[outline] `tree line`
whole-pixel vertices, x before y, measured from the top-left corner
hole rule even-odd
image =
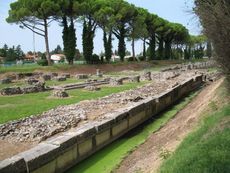
[[[57,21],[63,29],[62,35],[64,51],[69,64],[73,64],[73,60],[76,48],[76,40],[77,42],[75,23],[78,22],[82,23],[83,28],[82,35],[83,55],[87,63],[93,63],[95,59],[93,55],[95,31],[100,28],[103,32],[103,38],[105,59],[109,62],[112,56],[112,45],[113,37],[118,38],[118,54],[122,62],[123,61],[126,53],[126,38],[132,43],[132,56],[134,60],[136,56],[135,49],[135,43],[138,39],[143,41],[143,59],[153,60],[158,59],[174,59],[182,56],[188,59],[195,55],[199,57],[204,51],[204,44],[206,40],[194,36],[190,36],[188,30],[182,25],[178,23],[172,23],[154,14],[149,13],[146,9],[137,7],[123,0],[35,0],[18,0],[15,2],[10,4],[9,16],[6,20],[10,23],[17,23],[21,28],[26,28],[45,38],[46,52],[46,58],[49,65],[51,65],[48,35],[48,28],[53,21]]]
[[[4,58],[2,59],[4,62],[8,62],[17,60],[21,60],[23,59],[25,55],[21,48],[21,46],[19,45],[15,47],[16,46],[9,47],[8,45],[4,44],[5,45],[1,48],[0,49],[0,57]]]

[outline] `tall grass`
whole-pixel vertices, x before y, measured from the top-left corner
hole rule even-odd
[[[204,120],[201,124],[198,130],[189,135],[182,143],[172,156],[164,162],[159,172],[162,173],[230,173],[230,102],[224,107],[219,110],[215,109],[218,108],[212,102],[210,105],[214,112],[206,118]]]

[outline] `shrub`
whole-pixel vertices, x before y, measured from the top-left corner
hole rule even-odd
[[[38,65],[43,66],[48,66],[48,61],[45,59],[40,59],[42,60],[38,60],[37,63]]]
[[[93,54],[92,56],[92,60],[91,63],[94,64],[100,64],[101,62],[100,58],[97,54]]]
[[[139,61],[145,61],[147,59],[143,56],[139,56],[141,57],[138,57]]]

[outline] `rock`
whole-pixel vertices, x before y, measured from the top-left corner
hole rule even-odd
[[[62,76],[66,78],[70,78],[71,77],[70,73],[63,73]]]
[[[52,94],[52,96],[59,98],[64,98],[69,97],[68,93],[63,89],[55,89]]]
[[[83,89],[90,91],[98,91],[102,88],[100,88],[96,86],[91,85],[87,86]]]
[[[67,81],[66,76],[60,76],[53,78],[58,81],[66,81],[66,79]]]
[[[4,88],[1,90],[1,94],[4,95],[9,95],[22,94],[22,91],[20,87],[10,87],[8,88]]]
[[[147,80],[148,81],[152,80],[151,77],[151,72],[145,72],[141,77],[142,80]]]
[[[133,76],[135,77],[130,77],[129,81],[132,82],[139,83],[140,81],[140,76]]]
[[[110,81],[110,85],[114,86],[123,85],[123,80],[121,79],[111,79]]]
[[[97,82],[99,80],[95,79],[89,79],[85,81],[86,83]]]
[[[78,79],[88,79],[90,77],[86,74],[77,74],[76,77]]]
[[[16,76],[16,80],[20,80],[24,78],[24,75],[21,73],[17,73]]]
[[[22,88],[21,87],[22,93],[26,94],[31,93],[41,92],[45,91],[45,83],[43,82],[37,82],[35,85],[29,86]]]
[[[54,72],[50,73],[49,76],[50,74],[52,78],[54,78],[58,76],[58,73]]]
[[[51,80],[52,76],[49,74],[45,74],[43,75],[42,76],[43,80],[46,81]]]
[[[12,82],[10,78],[5,78],[0,80],[0,84],[8,84]]]
[[[96,71],[96,75],[99,77],[103,77],[103,74],[100,69],[97,69]]]
[[[27,78],[29,79],[25,80],[27,84],[32,85],[40,81],[34,78]]]

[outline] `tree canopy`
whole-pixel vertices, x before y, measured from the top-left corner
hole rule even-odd
[[[113,53],[112,48],[112,42],[114,38],[118,39],[118,54],[122,62],[126,54],[126,40],[131,41],[132,47],[132,55],[135,60],[135,40],[143,40],[143,57],[146,58],[146,45],[148,45],[148,60],[161,59],[174,59],[173,51],[178,50],[180,45],[180,51],[184,50],[186,51],[191,43],[190,36],[187,29],[182,25],[177,23],[173,23],[161,18],[154,14],[149,13],[147,9],[140,8],[123,0],[50,0],[18,0],[11,4],[7,22],[19,24],[21,27],[29,29],[33,32],[45,38],[47,61],[51,64],[50,59],[48,35],[48,28],[52,21],[55,20],[59,22],[63,28],[63,42],[64,52],[70,64],[73,64],[73,60],[76,50],[76,34],[75,23],[77,22],[82,24],[83,28],[82,38],[83,52],[84,57],[87,63],[93,63],[96,56],[93,56],[94,44],[93,40],[97,29],[101,29],[103,32],[103,37],[105,56],[106,60],[109,62]]]

